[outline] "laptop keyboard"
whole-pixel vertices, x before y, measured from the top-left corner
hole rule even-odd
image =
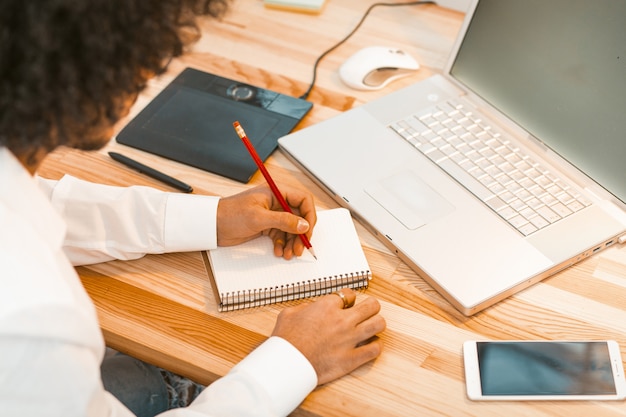
[[[519,149],[460,102],[449,101],[425,111],[392,124],[391,128],[480,199],[523,235],[527,236],[582,209],[592,203],[567,184],[527,155],[522,155]]]

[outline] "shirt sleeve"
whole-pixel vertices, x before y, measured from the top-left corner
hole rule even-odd
[[[207,387],[189,407],[182,409],[176,409],[162,414],[158,417],[225,416],[277,417],[286,416],[296,408],[317,385],[317,376],[310,362],[292,345],[282,338],[273,335],[233,368],[230,372]]]
[[[181,252],[212,249],[217,246],[216,217],[219,197],[164,192],[144,186],[118,187],[91,183],[66,175],[59,182],[39,178],[40,186],[67,224],[67,233],[64,243],[64,250],[73,265],[84,265],[116,259],[126,260],[139,258],[149,253]]]
[[[0,338],[0,348],[4,354],[0,364],[0,372],[7,383],[1,385],[3,389],[0,408],[13,416],[38,416],[43,415],[63,417],[73,416],[96,417],[135,417],[130,411],[102,386],[99,369],[99,357],[86,346],[61,339],[29,337]],[[184,408],[177,408],[161,413],[157,417],[283,417],[289,415],[316,386],[316,375],[311,365],[295,348],[283,339],[272,337],[245,358],[226,375],[205,388],[192,404]]]

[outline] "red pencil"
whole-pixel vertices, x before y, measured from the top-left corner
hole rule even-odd
[[[284,211],[291,213],[293,213],[291,209],[285,200],[263,163],[251,142],[249,140],[245,132],[238,121],[234,121],[233,125],[238,135],[242,141],[269,185],[273,193],[281,205]],[[317,259],[310,242],[305,234],[299,234],[300,238],[307,249],[308,249],[315,259]]]

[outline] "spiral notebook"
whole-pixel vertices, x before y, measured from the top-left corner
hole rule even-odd
[[[363,289],[367,287],[371,278],[370,268],[364,254],[349,211],[342,208],[318,211],[318,220],[311,239],[311,243],[317,256],[317,260],[306,250],[302,256],[288,260],[274,255],[272,241],[266,235],[240,245],[219,248],[202,252],[206,267],[217,299],[219,311],[230,311],[322,295],[347,287],[355,289]]]

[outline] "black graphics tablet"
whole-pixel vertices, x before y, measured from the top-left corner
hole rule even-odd
[[[152,153],[242,182],[247,182],[258,168],[233,128],[233,122],[239,121],[262,159],[266,159],[276,148],[278,138],[289,133],[313,106],[310,102],[193,69],[187,68],[182,72],[134,118],[120,132],[116,138],[117,142]]]

